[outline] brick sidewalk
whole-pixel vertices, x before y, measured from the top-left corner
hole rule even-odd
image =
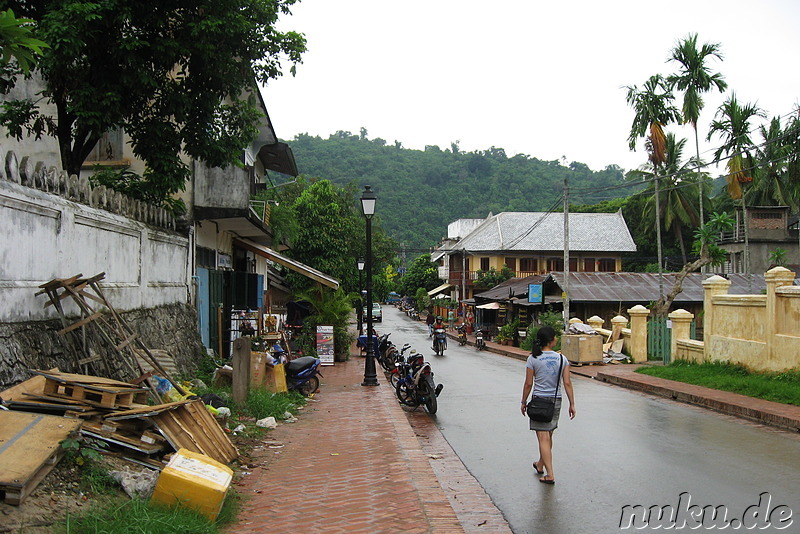
[[[435,533],[512,532],[478,483],[474,480],[427,416],[418,410],[410,415],[421,428],[419,439],[410,423],[408,414],[398,403],[390,386],[379,371],[380,387],[362,387],[364,360],[355,350],[348,362],[337,362],[333,367],[324,367],[321,389],[308,404],[296,423],[280,426],[266,436],[264,447],[253,452],[248,472],[236,485],[244,499],[238,521],[227,530],[232,533],[270,532],[359,533]],[[469,503],[457,512],[450,502]],[[444,485],[436,475],[447,481]]]

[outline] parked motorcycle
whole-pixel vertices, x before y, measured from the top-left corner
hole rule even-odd
[[[399,380],[402,366],[406,361],[405,352],[411,348],[410,344],[407,343],[394,355],[393,368],[387,372],[389,381],[394,388]],[[409,353],[413,356],[417,352],[413,350]]]
[[[433,349],[438,357],[439,356],[443,355],[446,349],[447,341],[446,330],[443,328],[435,328],[433,332]]]
[[[483,350],[486,348],[486,344],[484,338],[484,334],[483,330],[479,329],[477,330],[476,331],[476,343],[475,345],[477,350]]]
[[[300,392],[303,396],[308,396],[316,392],[319,387],[319,380],[318,376],[323,376],[319,370],[321,359],[309,356],[305,356],[290,361],[284,366],[288,390],[294,390]]]
[[[435,414],[438,407],[437,399],[443,388],[443,384],[436,385],[433,378],[434,374],[429,363],[424,361],[423,355],[411,354],[408,360],[399,365],[399,379],[395,387],[396,396],[401,404],[415,408],[423,404],[428,413]]]
[[[393,343],[388,340],[390,333],[386,333],[378,338],[378,351],[374,356],[381,367],[385,372],[389,372],[393,371],[395,367],[394,364],[397,352],[397,349]]]
[[[457,327],[458,335],[458,339],[459,345],[463,345],[467,344],[467,340],[466,325],[460,325],[462,326]]]

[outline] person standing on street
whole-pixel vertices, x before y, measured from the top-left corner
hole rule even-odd
[[[448,320],[449,328],[451,331],[455,328],[454,327],[455,314],[453,309],[449,309],[448,312]]]
[[[555,484],[555,478],[552,455],[553,433],[558,425],[562,390],[566,392],[569,400],[569,415],[572,420],[576,414],[574,395],[568,360],[562,355],[553,350],[559,339],[555,331],[551,326],[543,326],[538,330],[532,351],[526,363],[526,375],[522,393],[521,414],[526,416],[528,397],[532,388],[534,397],[552,398],[556,397],[554,416],[550,422],[539,422],[530,420],[530,429],[536,432],[539,451],[539,458],[532,466],[540,476],[539,481],[546,484]],[[563,383],[563,388],[559,388],[559,382]]]

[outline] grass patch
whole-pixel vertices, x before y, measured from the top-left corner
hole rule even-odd
[[[272,393],[264,389],[260,389],[256,388],[249,391],[245,406],[237,407],[237,411],[247,416],[257,419],[261,419],[272,416],[279,420],[284,419],[286,411],[294,415],[298,412],[299,408],[306,404],[306,400],[300,393],[293,391],[286,393]]]
[[[800,405],[800,368],[779,373],[761,372],[750,371],[742,365],[725,362],[714,362],[696,363],[683,360],[677,360],[666,366],[648,366],[640,367],[635,371],[648,375],[735,393],[785,404]]]
[[[223,526],[232,521],[238,511],[238,498],[233,497],[233,492],[228,492],[221,513],[214,523],[195,511],[184,507],[167,507],[155,504],[139,499],[128,500],[124,502],[98,504],[81,514],[68,517],[62,532],[66,534],[87,534],[91,533],[120,534],[140,533],[157,534],[218,534]]]

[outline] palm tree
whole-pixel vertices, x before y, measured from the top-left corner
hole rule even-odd
[[[697,208],[697,201],[696,188],[686,186],[697,181],[691,170],[691,162],[682,162],[682,155],[687,139],[676,141],[674,133],[668,133],[665,138],[666,150],[666,160],[663,166],[664,176],[660,177],[665,183],[665,196],[660,198],[660,205],[657,210],[663,214],[665,229],[672,231],[680,246],[684,264],[687,263],[687,254],[683,233],[684,227],[699,227],[700,223]],[[645,180],[653,180],[655,185],[656,170],[651,164],[641,166],[640,170],[629,173],[630,177],[639,177]],[[646,202],[644,217],[651,218],[656,210],[655,200],[652,198]]]
[[[754,104],[739,105],[734,92],[718,109],[706,139],[710,140],[714,134],[718,134],[723,143],[715,152],[714,157],[718,160],[724,153],[728,158],[726,166],[728,173],[726,177],[728,194],[733,199],[741,199],[744,220],[745,254],[745,270],[748,275],[750,271],[748,227],[747,223],[746,200],[743,193],[742,184],[753,182],[754,160],[751,153],[752,146],[750,121],[756,117],[765,117],[765,113]]]
[[[756,150],[756,157],[758,164],[754,172],[754,180],[749,198],[752,205],[777,205],[797,207],[797,185],[789,179],[788,166],[793,148],[787,135],[788,131],[783,129],[779,117],[775,117],[766,125],[761,125],[758,130],[764,142]]]
[[[722,75],[718,73],[711,73],[706,61],[714,56],[721,61],[723,60],[720,50],[721,45],[717,43],[705,43],[698,51],[697,44],[698,34],[690,34],[674,47],[668,60],[678,62],[680,66],[678,74],[667,77],[670,85],[685,93],[682,108],[683,122],[691,124],[695,132],[696,155],[696,163],[699,169],[700,162],[699,140],[697,128],[697,122],[704,105],[702,94],[708,92],[715,86],[719,92],[724,92],[727,88],[727,83]],[[703,207],[704,195],[703,180],[699,180],[700,200],[700,222],[704,222],[704,211]]]
[[[653,166],[655,177],[655,198],[658,260],[659,286],[660,296],[663,297],[663,282],[659,187],[660,168],[666,160],[666,142],[663,126],[672,122],[678,122],[680,116],[678,111],[672,104],[674,97],[666,81],[662,76],[657,74],[652,76],[645,82],[640,91],[635,85],[627,87],[626,101],[634,109],[635,114],[628,140],[630,150],[634,150],[638,139],[646,136],[648,132],[646,147],[649,153],[649,159]]]

